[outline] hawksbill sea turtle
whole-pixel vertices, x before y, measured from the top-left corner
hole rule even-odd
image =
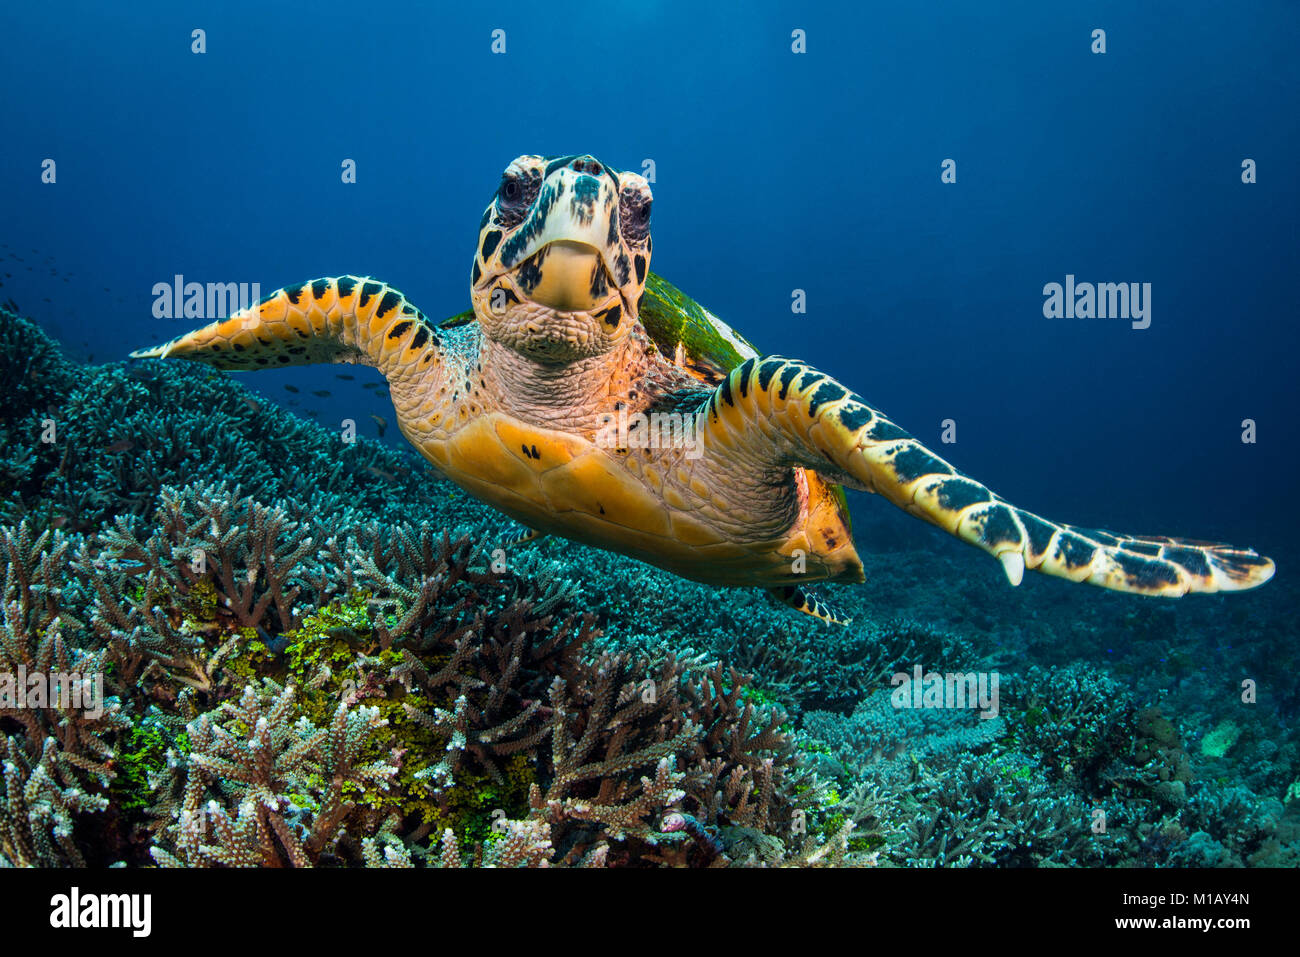
[[[721,586],[760,586],[787,605],[832,623],[845,620],[803,586],[815,581],[862,582],[865,574],[853,540],[843,486],[868,491],[997,557],[1013,586],[1027,568],[1120,591],[1163,596],[1248,589],[1271,578],[1275,564],[1250,549],[1184,539],[1123,535],[1051,522],[1008,503],[959,471],[844,385],[799,360],[761,356],[744,337],[649,270],[651,190],[644,177],[607,166],[591,156],[522,156],[511,162],[482,218],[471,273],[471,310],[436,324],[384,281],[347,275],[290,285],[226,319],[131,356],[187,358],[232,371],[327,362],[364,363],[386,376],[402,433],[450,481],[531,529],[622,553],[690,579]]]

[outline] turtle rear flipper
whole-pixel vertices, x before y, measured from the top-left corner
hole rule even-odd
[[[1162,537],[1131,536],[1055,523],[1008,504],[979,482],[965,476],[836,380],[798,361],[775,357],[745,361],[725,378],[703,406],[702,441],[719,457],[742,455],[748,461],[768,462],[774,467],[803,466],[850,487],[878,493],[890,502],[999,558],[1010,582],[1018,586],[1026,568],[1119,591],[1173,597],[1189,593],[1243,590],[1268,582],[1274,572],[1273,562],[1251,550],[1221,544]]]
[[[777,586],[767,590],[768,595],[774,600],[791,608],[820,620],[828,625],[849,626],[853,620],[822,600],[813,593],[800,586]]]
[[[387,284],[364,277],[346,276],[320,279],[280,289],[249,308],[159,346],[133,351],[132,358],[186,358],[228,370],[247,370],[330,362],[356,362],[374,366],[386,375],[413,362],[421,369],[436,361],[440,340],[421,312]]]

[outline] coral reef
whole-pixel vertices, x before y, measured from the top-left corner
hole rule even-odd
[[[362,527],[345,539],[222,486],[162,490],[150,537],[139,536],[125,517],[82,542],[70,561],[71,542],[59,531],[2,530],[8,554],[6,665],[105,674],[116,697],[95,722],[70,706],[3,712],[28,732],[10,737],[10,815],[31,827],[7,826],[6,855],[13,863],[76,861],[77,810],[100,809],[119,796],[99,844],[132,863],[271,866],[363,863],[384,842],[383,860],[450,861],[449,832],[470,861],[625,865],[727,860],[717,848],[660,828],[665,814],[686,812],[710,828],[747,826],[803,850],[791,823],[815,795],[777,711],[744,700],[745,677],[668,657],[653,662],[626,652],[582,653],[596,633],[590,622],[538,612],[558,603],[555,582],[498,575],[469,538],[437,534],[430,526]],[[45,799],[46,817],[25,814],[22,800],[50,776],[63,790]],[[72,654],[62,629],[76,633]]]
[[[0,863],[27,866],[1056,866],[1294,866],[1300,858],[1296,689],[1274,684],[1264,704],[1245,703],[1241,688],[1296,657],[1287,593],[1264,597],[1265,620],[1206,603],[1199,618],[1094,594],[1069,599],[1052,587],[1010,598],[987,577],[999,574],[879,520],[872,533],[890,552],[868,556],[871,587],[830,589],[857,623],[839,632],[773,605],[759,592],[715,589],[561,540],[518,543],[499,517],[402,452],[301,421],[221,375],[177,364],[74,366],[33,323],[0,310],[0,356],[8,391],[0,410],[0,550],[5,560],[0,647]],[[1003,672],[998,716],[986,719],[970,708],[895,708],[890,679],[919,665],[941,672]],[[18,676],[64,676],[42,689]],[[1236,641],[1201,639],[1208,627]]]

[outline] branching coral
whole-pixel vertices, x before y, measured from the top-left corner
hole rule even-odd
[[[23,744],[12,735],[5,739],[0,788],[0,866],[85,866],[85,859],[76,839],[76,816],[101,811],[108,806],[107,798],[88,794],[75,784],[60,784],[59,750],[54,739],[46,739],[36,762],[31,761]]]
[[[261,692],[248,684],[237,704],[223,704],[216,717],[204,714],[189,726],[190,744],[184,799],[173,825],[165,830],[151,853],[164,865],[309,866],[337,842],[356,806],[344,797],[347,784],[386,783],[396,771],[396,760],[357,762],[373,734],[386,723],[374,708],[339,705],[330,728],[318,728],[303,716],[294,720],[294,688],[282,689],[269,680]],[[308,794],[294,793],[306,785]]]
[[[113,779],[111,738],[115,732],[129,726],[116,699],[104,697],[105,653],[77,646],[65,637],[65,628],[75,635],[84,629],[78,618],[63,609],[63,574],[69,543],[46,532],[35,536],[25,522],[16,529],[0,527],[0,548],[6,560],[0,627],[0,731],[9,732],[21,729],[22,745],[39,783],[48,777],[68,796],[93,783],[103,786]],[[11,761],[17,769],[21,763],[13,756],[17,738],[9,736]],[[59,800],[41,805],[59,807]]]

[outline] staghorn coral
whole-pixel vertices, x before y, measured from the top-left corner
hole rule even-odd
[[[261,690],[247,684],[237,705],[226,702],[214,717],[205,713],[188,726],[191,748],[187,761],[184,798],[171,825],[165,827],[151,853],[160,864],[171,866],[311,866],[337,842],[357,808],[343,794],[348,783],[377,782],[383,787],[396,771],[396,761],[357,762],[372,734],[385,724],[377,709],[340,704],[329,727],[320,729],[304,717],[294,718],[294,689],[267,680]]]
[[[280,507],[264,506],[224,484],[184,490],[161,489],[157,531],[143,543],[122,519],[100,536],[102,548],[117,564],[134,564],[151,585],[186,593],[199,581],[209,581],[216,591],[216,614],[242,627],[292,628],[300,624],[292,608],[303,588],[300,564],[314,549],[306,524],[295,521]]]
[[[535,614],[527,577],[492,572],[490,554],[429,526],[332,531],[299,519],[282,544],[295,557],[277,567],[300,588],[283,631],[270,583],[260,574],[254,589],[222,602],[221,558],[191,578],[166,562],[169,554],[184,559],[196,522],[169,517],[248,508],[233,491],[198,487],[173,493],[149,539],[114,528],[80,544],[72,561],[53,535],[40,550],[18,528],[7,532],[33,591],[13,608],[14,620],[89,622],[69,633],[107,657],[129,695],[129,730],[106,735],[128,780],[109,784],[122,799],[101,824],[106,846],[135,861],[141,850],[165,864],[632,865],[807,864],[1037,864],[1076,861],[1178,862],[1190,830],[1159,824],[1141,779],[1156,772],[1138,744],[1165,745],[1165,723],[1135,720],[1123,694],[1099,676],[1073,671],[1029,672],[1001,720],[983,723],[968,713],[895,712],[876,691],[850,716],[808,711],[801,740],[744,676],[717,663],[604,650],[592,623]],[[388,773],[344,777],[332,795],[312,763],[292,761],[294,728],[324,731],[339,713],[374,709],[353,763]],[[1106,842],[1092,838],[1083,823],[1091,809],[1075,790],[1087,780],[1104,796],[1112,828]],[[275,709],[267,680],[293,682],[295,691],[259,733],[247,697],[257,688],[262,710]],[[119,614],[154,631],[169,650],[145,652],[108,619]],[[1238,855],[1282,854],[1263,836],[1243,842]],[[242,625],[235,607],[258,608],[272,631]],[[282,755],[252,778],[250,760],[258,733],[262,755]],[[338,561],[339,573],[323,587],[322,564]],[[833,791],[811,771],[813,765],[838,782]],[[1137,729],[1127,750],[1116,729]],[[694,830],[669,825],[687,816]],[[301,550],[306,539],[328,544]]]
[[[1024,866],[1058,862],[1081,856],[1079,845],[1089,841],[1087,809],[1076,799],[1057,797],[1038,774],[1021,772],[1022,764],[982,760],[964,754],[952,768],[939,775],[921,767],[910,794],[913,814],[904,814],[907,852],[911,863],[933,866],[971,865]]]
[[[986,720],[966,709],[899,709],[892,706],[890,691],[880,690],[865,697],[848,717],[831,712],[807,712],[800,723],[812,762],[829,777],[855,776],[869,768],[880,777],[887,779],[911,773],[912,766],[919,760],[941,760],[958,751],[973,750],[992,742],[1006,732],[1006,722],[1000,718]]]
[[[5,738],[4,757],[0,772],[0,866],[85,866],[86,862],[77,838],[77,816],[104,810],[109,804],[105,797],[89,794],[74,784],[61,784],[59,762],[61,757],[57,743],[53,738],[46,739],[35,762],[28,757],[28,749],[15,736]]]
[[[597,660],[584,685],[574,687],[558,682],[552,687],[552,705],[558,717],[552,743],[553,780],[545,791],[535,788],[529,801],[536,812],[544,809],[565,859],[573,861],[593,852],[600,844],[584,821],[602,825],[601,839],[619,843],[609,858],[623,864],[639,858],[659,862],[707,864],[719,855],[712,842],[698,842],[666,861],[665,846],[684,845],[691,832],[683,828],[662,829],[663,812],[686,813],[704,830],[750,828],[782,844],[796,839],[806,810],[818,806],[822,790],[812,774],[802,767],[791,737],[779,729],[786,716],[744,700],[747,678],[718,668],[700,675],[670,656],[653,665],[648,660],[606,653]],[[655,776],[627,775],[628,770],[653,767]]]
[[[1154,708],[1139,712],[1116,679],[1095,668],[1077,663],[1066,667],[1031,668],[1009,686],[1010,707],[1022,713],[1013,730],[1016,743],[1033,751],[1049,775],[1061,778],[1087,797],[1105,797],[1118,788],[1158,789],[1161,800],[1168,797],[1170,789],[1159,787],[1160,782],[1189,780],[1186,756],[1173,726]]]
[[[742,699],[743,679],[719,671],[704,681],[686,677],[688,665],[666,658],[650,680],[650,663],[619,654],[584,658],[582,651],[595,635],[591,622],[555,621],[534,611],[531,578],[493,574],[471,544],[422,526],[380,532],[366,526],[344,542],[334,536],[320,553],[300,548],[305,532],[296,525],[285,548],[290,556],[252,590],[226,594],[235,577],[220,573],[257,550],[224,550],[218,533],[213,562],[202,574],[187,574],[185,560],[204,522],[261,536],[259,522],[230,523],[230,511],[257,512],[229,489],[196,488],[164,495],[159,531],[144,542],[123,524],[102,534],[78,566],[93,608],[97,634],[164,711],[176,714],[185,702],[222,711],[238,688],[259,677],[288,678],[301,689],[290,712],[317,725],[339,704],[375,706],[384,718],[366,758],[394,753],[394,786],[387,794],[359,780],[350,795],[378,819],[397,811],[407,853],[422,856],[414,842],[451,824],[474,860],[490,860],[500,799],[522,820],[538,821],[543,806],[557,861],[604,861],[611,843],[624,845],[625,863],[661,842],[654,826],[669,804],[679,800],[678,773],[658,768],[665,759],[690,763],[693,807],[711,819],[777,826],[791,818],[787,766],[797,756],[770,716],[753,729],[754,705]],[[182,800],[160,798],[158,804],[193,834],[171,839],[193,861],[241,861],[229,841],[257,838],[264,861],[274,859],[264,845],[272,825],[242,811],[245,799],[214,809],[196,801],[192,784]],[[288,618],[291,628],[269,620],[276,635],[247,627],[247,612],[275,606],[273,577],[304,582],[298,598],[318,599],[344,587],[350,596]],[[203,757],[210,732],[201,718],[188,724],[190,756],[168,761],[207,773],[206,787],[216,789],[229,767]],[[307,570],[324,553],[341,559],[341,579],[333,590],[316,586]],[[114,600],[105,579],[120,582],[124,567],[134,573],[124,600]],[[159,731],[145,732],[140,718],[132,733],[160,753]],[[554,586],[543,577],[535,595],[547,607],[554,606]],[[354,861],[366,851],[351,834],[339,852]],[[158,689],[180,682],[194,693],[169,698]],[[176,737],[176,718],[151,718]],[[224,786],[238,796],[238,778]],[[198,831],[221,839],[202,843]],[[164,838],[156,853],[171,854]]]
[[[676,720],[681,713],[673,707],[679,674],[674,660],[663,661],[658,676],[639,680],[644,662],[633,662],[628,656],[603,654],[577,683],[557,678],[549,691],[555,718],[552,725],[550,782],[544,792],[534,784],[529,796],[533,812],[544,813],[551,824],[562,852],[572,859],[592,851],[602,837],[652,846],[657,842],[655,826],[665,810],[686,796],[679,786],[686,776],[675,770],[675,755],[695,741],[700,729],[690,720]],[[653,778],[638,774],[649,767],[655,770]]]
[[[64,609],[63,573],[70,542],[47,531],[35,536],[25,522],[15,529],[0,527],[0,548],[6,559],[0,621],[0,731],[8,735],[10,762],[19,774],[26,766],[35,777],[31,788],[40,789],[48,778],[66,797],[46,800],[40,807],[60,808],[87,787],[105,786],[114,778],[112,738],[129,725],[116,698],[104,698],[105,651],[80,647],[74,640],[85,630],[79,618]],[[94,800],[84,796],[76,799],[77,806],[90,805]],[[26,759],[17,758],[18,740]]]
[[[5,383],[5,400],[0,403],[0,480],[0,521],[17,521],[26,511],[23,503],[38,501],[60,467],[60,450],[41,437],[50,435],[46,425],[57,417],[59,408],[76,385],[75,366],[64,358],[56,343],[32,322],[0,307],[0,382]],[[40,509],[44,514],[38,524],[43,526],[49,521],[51,509],[47,506]]]
[[[129,726],[116,700],[102,698],[103,651],[90,651],[70,646],[62,637],[57,616],[40,637],[16,635],[7,620],[0,634],[0,726],[16,724],[22,728],[30,751],[37,753],[47,739],[58,742],[56,765],[60,781],[69,784],[87,775],[105,784],[112,779],[113,750],[104,740],[113,732]],[[30,677],[27,689],[17,684],[23,675]],[[40,694],[32,694],[33,680]]]

